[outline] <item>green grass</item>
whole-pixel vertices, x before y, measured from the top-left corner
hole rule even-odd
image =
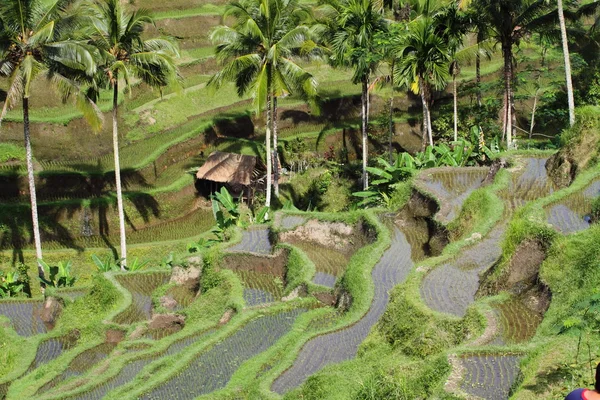
[[[0,143],[0,164],[9,161],[25,161],[25,150],[23,147],[10,143]]]

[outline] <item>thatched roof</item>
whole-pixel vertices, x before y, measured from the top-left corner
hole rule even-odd
[[[210,154],[207,160],[198,171],[196,175],[198,179],[208,180],[216,182],[242,185],[246,186],[250,185],[253,172],[257,162],[255,156],[235,154],[216,151]]]

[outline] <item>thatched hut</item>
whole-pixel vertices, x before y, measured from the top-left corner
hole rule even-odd
[[[205,163],[201,166],[196,175],[196,187],[199,193],[208,196],[224,186],[229,190],[232,195],[239,196],[251,201],[255,191],[259,185],[259,179],[261,175],[261,166],[258,162],[255,156],[235,154],[216,151],[209,155]]]

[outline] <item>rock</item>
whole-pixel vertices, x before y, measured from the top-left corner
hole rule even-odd
[[[350,293],[344,290],[345,291],[336,291],[337,293],[336,297],[337,299],[336,307],[341,311],[346,311],[351,307],[352,301],[352,297]]]
[[[352,237],[355,233],[353,227],[343,223],[337,222],[324,222],[316,220],[309,220],[309,221],[291,231],[284,232],[280,233],[279,241],[286,242],[293,242],[296,240],[308,240],[323,246],[330,247],[339,250],[343,250],[350,246]]]
[[[477,232],[475,232],[468,238],[464,240],[467,242],[476,242],[481,240],[482,238],[482,237],[481,233]]]
[[[335,296],[332,293],[328,292],[320,292],[318,293],[313,293],[314,297],[318,300],[325,305],[330,306],[335,306],[336,300]]]
[[[140,325],[130,334],[129,339],[134,340],[142,338],[147,332],[148,330],[146,326]]]
[[[304,295],[306,295],[307,289],[304,285],[301,285],[297,287],[287,296],[282,297],[281,301],[290,301],[295,299]]]
[[[194,267],[200,270],[201,270],[203,265],[203,261],[201,256],[194,256],[187,259],[187,263],[189,267]]]
[[[108,343],[119,343],[125,339],[125,331],[117,329],[108,329],[105,334],[106,336],[105,342]]]
[[[495,177],[500,170],[504,168],[506,168],[507,164],[506,160],[504,158],[500,158],[493,161],[493,162],[487,175],[482,184],[482,186],[486,186],[492,184],[494,181]]]
[[[185,268],[179,267],[174,267],[171,274],[170,283],[174,283],[178,285],[182,286],[195,293],[199,290],[200,285],[201,269],[194,267]]]
[[[45,301],[42,309],[40,312],[40,319],[45,323],[53,326],[58,318],[62,310],[62,305],[60,301],[56,298],[52,297],[48,297]]]
[[[173,297],[169,295],[164,295],[166,296],[162,296],[159,300],[161,306],[168,310],[172,311],[177,307],[178,303]]]
[[[182,329],[185,325],[185,321],[183,316],[175,314],[155,314],[147,327],[151,330],[165,329],[178,331]]]
[[[235,310],[231,309],[228,309],[223,315],[219,321],[219,325],[223,325],[229,322],[235,313]]]
[[[546,163],[546,167],[549,176],[557,187],[564,188],[570,186],[577,173],[577,165],[573,163],[564,155],[560,153],[557,153],[549,158]]]
[[[434,200],[427,197],[419,192],[414,191],[407,205],[409,211],[413,217],[430,217],[436,214],[439,209],[438,204]]]

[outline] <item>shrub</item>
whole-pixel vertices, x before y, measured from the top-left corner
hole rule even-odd
[[[59,262],[56,266],[50,266],[42,260],[37,260],[48,273],[47,278],[39,278],[46,286],[58,288],[63,287],[72,287],[77,279],[72,275],[71,270],[72,262],[70,261],[65,262],[63,261]]]
[[[8,272],[5,274],[0,270],[0,298],[14,297],[22,292],[24,287],[23,283],[19,279],[19,272]]]

